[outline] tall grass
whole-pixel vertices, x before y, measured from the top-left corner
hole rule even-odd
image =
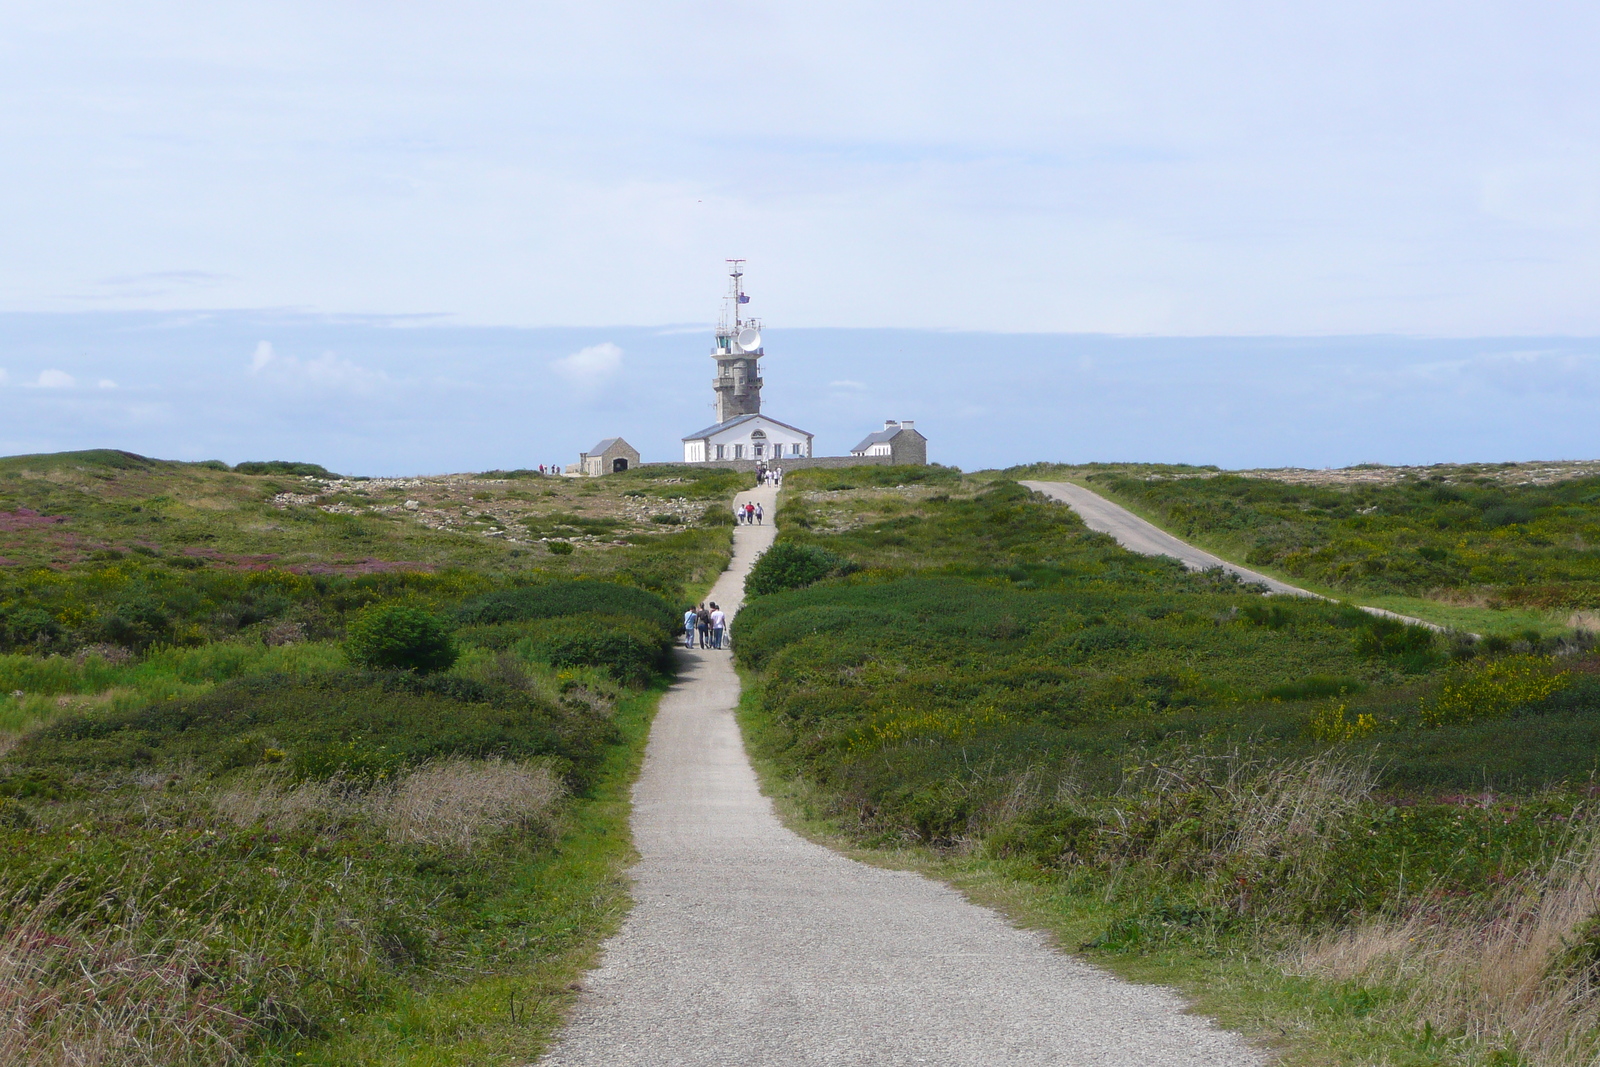
[[[1600,1055],[1600,828],[1590,826],[1581,831],[1553,864],[1512,880],[1492,896],[1465,907],[1445,907],[1426,889],[1415,896],[1402,917],[1377,920],[1311,939],[1291,957],[1291,965],[1321,976],[1401,988],[1407,992],[1400,1009],[1444,1032],[1457,1032],[1514,1048],[1524,1063],[1541,1067],[1590,1067]]]

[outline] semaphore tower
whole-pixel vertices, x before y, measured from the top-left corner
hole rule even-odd
[[[712,356],[717,365],[713,385],[717,423],[683,438],[685,463],[709,463],[742,461],[759,466],[781,466],[783,462],[811,458],[813,434],[761,413],[762,380],[759,361],[763,354],[760,320],[743,315],[750,298],[743,292],[744,259],[729,259],[729,285],[715,333]]]
[[[729,286],[715,334],[713,357],[718,367],[713,384],[716,399],[716,419],[719,424],[743,415],[757,414],[761,411],[760,394],[762,383],[758,361],[763,354],[760,319],[743,317],[743,306],[750,301],[742,287],[744,259],[729,259]]]

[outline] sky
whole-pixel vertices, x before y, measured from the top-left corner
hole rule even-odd
[[[1189,458],[1226,464],[1593,455],[1594,342],[1600,323],[1600,5],[1562,2],[1122,3],[543,2],[225,3],[9,0],[0,19],[0,449],[142,444],[174,456],[283,454],[347,465],[488,466],[505,441],[569,460],[587,436],[638,435],[656,453],[707,420],[707,347],[727,257],[744,257],[786,410],[842,443],[885,417],[918,417],[946,461],[968,466],[1054,456]],[[1345,429],[1318,427],[1337,398]]]
[[[929,439],[930,460],[974,469],[1032,462],[1141,460],[1214,464],[1229,468],[1592,458],[1600,453],[1600,340],[1577,338],[1224,337],[1184,338],[840,328],[766,329],[763,411],[815,434],[818,454],[842,455],[886,419],[912,419]],[[0,423],[0,455],[110,446],[174,460],[304,459],[349,474],[394,475],[525,468],[570,463],[605,436],[622,435],[649,460],[681,459],[681,438],[713,422],[709,330],[705,327],[475,327],[389,318],[282,313],[136,312],[0,314],[1,401],[12,416]]]

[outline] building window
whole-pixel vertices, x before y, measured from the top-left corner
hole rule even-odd
[[[719,460],[725,458],[724,453],[725,446],[720,444],[715,446],[715,458]]]
[[[744,444],[736,444],[731,447],[733,447],[733,458],[742,460],[744,451]]]
[[[802,455],[802,446],[799,442],[792,445],[792,454],[797,457]]]
[[[756,458],[760,458],[764,456],[765,442],[755,442],[753,445],[753,456]]]

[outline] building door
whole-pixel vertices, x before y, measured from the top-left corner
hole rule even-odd
[[[628,460],[624,457],[617,457],[612,462],[612,473],[620,473],[628,470]]]

